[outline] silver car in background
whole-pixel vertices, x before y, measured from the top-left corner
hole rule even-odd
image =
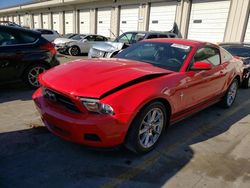
[[[105,37],[100,35],[84,34],[77,34],[72,37],[68,38],[59,38],[54,41],[55,46],[58,52],[63,53],[67,53],[73,56],[75,56],[79,55],[83,53],[88,53],[91,47],[96,44],[106,42],[104,41],[108,41],[108,38]]]
[[[90,58],[97,58],[104,57],[108,58],[112,57],[118,53],[122,50],[135,43],[145,39],[158,38],[176,38],[178,37],[175,33],[169,32],[146,31],[132,31],[130,32],[126,32],[121,35],[118,37],[112,42],[105,42],[94,45],[93,46],[89,51],[88,56]]]

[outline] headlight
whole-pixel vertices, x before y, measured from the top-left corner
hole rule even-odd
[[[93,112],[99,113],[101,114],[105,114],[114,115],[114,111],[112,107],[111,106],[107,104],[101,103],[99,103],[101,102],[97,99],[81,98],[80,99],[81,101],[84,106],[85,106],[88,111]]]

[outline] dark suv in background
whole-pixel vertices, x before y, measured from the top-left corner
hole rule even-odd
[[[59,64],[59,62],[56,57],[56,51],[52,43],[41,37],[41,33],[34,31],[26,29],[16,27],[4,26],[0,25],[0,84],[3,84],[20,80],[22,80],[29,86],[33,88],[39,88],[38,75],[46,70]]]

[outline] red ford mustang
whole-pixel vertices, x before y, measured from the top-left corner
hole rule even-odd
[[[98,59],[78,60],[53,68],[40,76],[41,87],[34,93],[33,98],[45,124],[51,132],[67,140],[95,147],[112,147],[123,143],[131,150],[139,153],[148,152],[156,146],[164,129],[170,124],[182,119],[204,108],[220,101],[225,107],[229,107],[233,104],[242,76],[241,65],[225,50],[215,45],[210,43],[176,39],[153,39],[138,43],[124,50],[112,59]]]

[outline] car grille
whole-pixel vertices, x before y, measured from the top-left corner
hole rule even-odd
[[[59,103],[71,111],[78,113],[80,113],[80,111],[74,103],[67,97],[62,95],[47,88],[43,88],[43,93],[44,97],[53,102],[58,103]]]

